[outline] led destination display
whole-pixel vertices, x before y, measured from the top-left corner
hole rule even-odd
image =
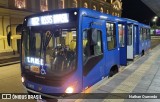
[[[37,26],[44,25],[57,24],[68,23],[69,21],[69,14],[67,13],[62,13],[64,14],[60,14],[48,15],[44,16],[34,17],[29,19],[28,22],[27,26]]]

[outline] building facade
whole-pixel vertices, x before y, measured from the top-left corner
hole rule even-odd
[[[122,4],[121,0],[0,0],[0,56],[3,55],[5,54],[3,53],[19,52],[20,48],[19,49],[20,41],[19,42],[21,36],[16,32],[16,30],[18,25],[23,23],[24,17],[34,13],[47,11],[50,10],[68,8],[74,8],[81,7],[88,8],[116,16],[121,16],[122,10]],[[10,34],[11,34],[11,46],[8,46],[7,39],[7,35]]]

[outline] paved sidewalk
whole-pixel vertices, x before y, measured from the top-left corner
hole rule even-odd
[[[133,63],[128,66],[123,70],[113,77],[107,80],[105,84],[103,82],[103,85],[99,85],[96,90],[93,91],[93,93],[159,93],[160,95],[160,45],[159,45],[156,47],[149,53],[139,59]],[[117,102],[160,102],[160,99],[85,99],[81,100],[77,100],[77,102]],[[119,97],[121,97],[120,95]]]

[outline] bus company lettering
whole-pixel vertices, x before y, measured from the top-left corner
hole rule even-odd
[[[30,63],[39,65],[43,65],[43,59],[36,58],[28,57],[27,58],[27,62]]]

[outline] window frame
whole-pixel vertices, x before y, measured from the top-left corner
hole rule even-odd
[[[45,0],[45,4],[47,5],[43,5],[42,1],[44,0],[40,0],[40,11],[45,12],[43,11],[48,11],[49,10],[48,5],[48,0]],[[41,5],[42,6],[46,7],[45,8],[45,9],[42,9]],[[48,9],[46,9],[46,8],[47,8]]]
[[[117,36],[116,23],[114,22],[106,22],[105,27],[106,25],[105,29],[106,27],[106,35],[105,33],[106,37],[107,47],[108,51],[115,50],[117,47]],[[114,47],[111,49],[109,49],[108,38],[108,34],[107,30],[108,32],[107,27],[107,23],[112,24],[114,25],[113,30],[113,35],[112,35],[115,39],[114,43]]]
[[[134,41],[133,43],[133,36],[134,38],[133,31],[133,26],[135,26],[131,24],[131,25],[127,25],[127,32],[128,30],[127,36],[127,46],[129,46],[133,45]],[[129,41],[128,38],[129,35],[131,35],[131,43],[128,42]],[[129,34],[130,27],[131,26],[131,34]],[[129,29],[128,29],[128,28],[129,28]]]
[[[100,33],[101,41],[101,51],[102,53],[98,55],[95,55],[95,52],[94,55],[89,56],[88,59],[87,58],[85,62],[84,60],[84,56],[82,55],[83,70],[83,76],[89,75],[87,74],[101,61],[104,57],[103,41],[103,31],[100,29],[94,28],[98,30],[96,31],[98,31],[102,32]],[[82,32],[87,31],[87,35],[88,33],[89,28],[86,28],[82,30]],[[83,36],[84,36],[82,33],[82,40],[81,44],[82,42],[82,48],[83,46]],[[84,53],[84,49],[86,48],[83,48],[82,53],[83,55]]]
[[[140,41],[143,41],[143,28],[141,26],[140,31]]]
[[[93,57],[97,56],[102,55],[104,54],[103,45],[103,36],[102,38],[103,34],[102,36],[102,30],[95,28],[96,29],[98,30],[96,31],[100,31],[101,44],[101,54],[97,55],[96,56],[94,52],[94,55],[90,55],[89,57]],[[87,28],[82,31],[82,32],[86,31],[88,35],[88,32],[89,28]],[[82,46],[83,44],[83,37],[84,35],[82,33]],[[83,54],[84,52],[84,47],[83,49]],[[88,39],[87,38],[87,40],[88,40]],[[95,48],[95,45],[94,46]]]
[[[27,5],[26,0],[15,0],[15,7],[19,9],[26,9],[27,7]],[[18,1],[23,1],[23,5],[24,4],[22,8],[19,4],[18,6]]]
[[[58,0],[58,7],[59,9],[64,9],[65,8],[65,0]],[[63,2],[63,4],[61,5],[61,2]],[[61,6],[63,6],[61,7]]]
[[[150,37],[150,28],[147,28],[147,40],[148,40],[152,39]]]
[[[72,6],[73,8],[77,8],[78,6],[78,1],[77,0],[73,0]]]
[[[125,48],[125,41],[126,43],[125,38],[125,33],[126,27],[125,29],[126,26],[124,24],[118,24],[118,30],[119,42],[119,46],[123,48],[124,46]],[[120,25],[121,25],[122,31],[123,36],[122,34],[123,39],[123,43],[121,45],[120,39],[119,26]],[[123,45],[123,46],[122,47],[122,45]]]

